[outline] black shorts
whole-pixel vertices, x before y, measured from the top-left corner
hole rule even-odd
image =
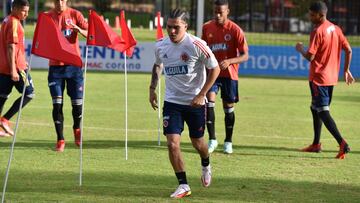
[[[217,78],[217,79],[213,85],[210,89],[209,92],[215,92],[216,95],[221,88],[221,96],[222,100],[227,102],[230,103],[236,103],[239,101],[238,90],[238,81],[236,80],[232,80],[229,78]]]
[[[309,82],[310,89],[312,98],[311,107],[319,112],[322,111],[328,111],[332,99],[333,87],[335,86],[319,86],[312,82]]]
[[[17,80],[16,82],[12,80],[10,75],[2,74],[0,74],[0,97],[4,98],[8,98],[11,92],[13,87],[15,86],[15,87],[19,93],[22,93],[25,84],[25,97],[26,96],[32,98],[34,97],[34,88],[31,76],[28,73],[28,76],[26,84],[25,83],[25,81],[27,70],[23,71],[19,71],[18,73],[20,78],[18,82]]]
[[[192,107],[188,105],[183,105],[167,102],[165,100],[163,110],[163,125],[164,135],[171,134],[177,134],[181,135],[184,128],[184,120],[187,124],[189,129],[189,134],[191,138],[201,138],[204,134],[206,118],[205,105],[199,108]]]
[[[66,66],[50,66],[49,68],[48,79],[48,84],[50,91],[51,95],[53,98],[58,97],[63,97],[63,93],[66,85],[66,87],[68,96],[73,100],[83,99],[83,73],[81,68],[69,65],[64,65]]]

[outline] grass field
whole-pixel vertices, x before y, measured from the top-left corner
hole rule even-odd
[[[32,71],[36,89],[37,98],[24,109],[20,125],[6,196],[7,202],[171,202],[169,196],[178,185],[169,162],[163,135],[161,146],[157,146],[157,112],[152,110],[148,102],[148,86],[150,79],[150,74],[129,74],[129,115],[129,159],[125,161],[124,98],[124,75],[117,73],[88,73],[86,92],[84,127],[84,146],[83,187],[78,187],[79,167],[79,151],[73,144],[70,100],[65,100],[65,136],[67,144],[64,154],[53,152],[56,138],[51,116],[51,100],[48,92],[46,71]],[[236,107],[236,124],[234,136],[234,154],[228,155],[222,154],[221,147],[210,157],[213,170],[213,183],[207,190],[200,185],[200,159],[190,143],[186,129],[182,139],[182,147],[187,169],[188,178],[193,195],[180,202],[358,202],[360,198],[360,176],[358,172],[360,159],[360,124],[360,89],[358,84],[348,87],[342,81],[335,89],[331,112],[344,136],[348,141],[352,150],[345,160],[338,160],[334,158],[338,150],[337,144],[324,127],[322,136],[323,152],[318,154],[310,153],[302,153],[297,150],[307,145],[312,141],[312,121],[309,109],[309,97],[308,82],[304,80],[260,78],[240,78],[240,87],[241,101]],[[0,138],[0,175],[4,177],[11,142],[11,138]],[[218,138],[221,144],[224,137],[223,115],[219,99],[216,111],[217,118],[216,129]],[[18,95],[14,93],[5,107],[5,111]]]

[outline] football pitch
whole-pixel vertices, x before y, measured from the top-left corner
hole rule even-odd
[[[87,77],[84,122],[83,155],[83,185],[79,187],[79,150],[73,143],[72,129],[71,104],[67,96],[64,105],[66,146],[64,153],[55,153],[54,149],[56,137],[51,115],[52,103],[47,85],[47,72],[38,70],[31,73],[35,84],[36,98],[23,109],[6,195],[6,202],[171,202],[169,195],[176,189],[177,181],[168,159],[165,137],[161,136],[161,146],[157,146],[157,112],[152,109],[148,101],[148,88],[151,74],[128,74],[128,160],[125,160],[125,110],[124,73],[113,73],[88,72]],[[352,150],[343,161],[335,159],[338,149],[337,143],[323,126],[322,140],[323,153],[302,153],[297,150],[311,144],[313,136],[308,83],[306,79],[289,79],[242,77],[239,79],[240,101],[235,107],[236,118],[233,141],[234,153],[230,155],[222,154],[222,147],[224,136],[224,116],[219,98],[216,107],[216,127],[217,137],[221,144],[211,156],[211,163],[213,170],[213,182],[209,188],[202,188],[200,178],[201,170],[199,157],[191,145],[186,127],[182,136],[182,149],[187,171],[188,181],[192,190],[192,196],[181,200],[181,202],[358,202],[360,198],[360,175],[359,171],[360,155],[360,89],[358,84],[348,86],[341,81],[335,88],[331,112],[342,134],[348,142]],[[3,190],[3,184],[12,138],[0,138],[0,189]],[[11,97],[5,105],[4,112],[19,95],[14,90]]]

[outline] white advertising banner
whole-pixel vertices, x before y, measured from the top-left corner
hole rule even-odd
[[[123,54],[108,48],[101,47],[89,46],[88,53],[88,70],[111,71],[124,71],[124,56]],[[140,42],[134,50],[134,54],[131,58],[127,58],[127,70],[130,72],[151,72],[155,60],[154,53],[155,42]],[[38,57],[33,54],[31,65],[33,69],[48,69],[48,60],[44,58]],[[85,63],[86,41],[80,41],[80,46],[81,54],[83,59],[83,63]],[[26,40],[26,54],[29,59],[31,52],[31,40]]]

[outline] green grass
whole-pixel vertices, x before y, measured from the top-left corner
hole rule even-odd
[[[87,77],[84,126],[83,187],[78,187],[79,167],[79,151],[73,144],[70,100],[66,100],[64,105],[65,115],[65,136],[67,143],[64,154],[53,152],[56,138],[51,116],[51,99],[48,91],[46,71],[33,71],[32,76],[35,83],[37,97],[23,111],[10,174],[6,196],[7,202],[170,202],[169,194],[175,189],[177,182],[169,162],[163,135],[161,146],[157,146],[157,112],[152,110],[148,102],[148,87],[151,74],[129,74],[129,111],[128,115],[129,159],[125,161],[124,80],[123,74],[90,72]],[[234,136],[234,154],[226,155],[221,152],[222,144],[210,158],[213,169],[213,183],[207,190],[200,185],[200,161],[198,155],[192,147],[186,129],[182,137],[182,148],[187,170],[187,174],[193,195],[181,202],[357,202],[360,198],[360,177],[358,173],[360,158],[360,140],[358,136],[360,129],[360,89],[358,84],[348,87],[342,81],[335,89],[331,112],[345,138],[349,141],[352,150],[345,160],[334,159],[338,149],[336,142],[324,127],[322,137],[323,153],[302,153],[297,150],[307,145],[312,141],[312,121],[309,109],[309,99],[308,81],[302,80],[259,78],[245,78],[239,80],[241,100],[236,106],[236,121]],[[0,175],[4,176],[9,154],[10,138],[0,138]],[[224,138],[223,113],[218,98],[216,110],[216,131],[221,145]],[[6,104],[4,112],[18,96],[14,91],[10,99]]]
[[[266,45],[289,46],[295,46],[296,43],[300,41],[305,43],[306,45],[309,40],[309,35],[305,34],[290,34],[268,33],[255,33],[245,32],[247,40],[249,45]],[[151,42],[155,41],[156,30],[150,31],[149,29],[133,28],[132,31],[137,41],[142,42],[150,41]],[[348,39],[352,47],[360,47],[360,36],[347,36]],[[32,39],[34,30],[35,29],[33,25],[26,25],[25,28],[26,39]],[[190,33],[194,34],[194,30],[189,30]],[[166,29],[162,31],[166,34]],[[80,39],[85,40],[84,37]],[[120,34],[120,30],[116,30],[119,32]]]

